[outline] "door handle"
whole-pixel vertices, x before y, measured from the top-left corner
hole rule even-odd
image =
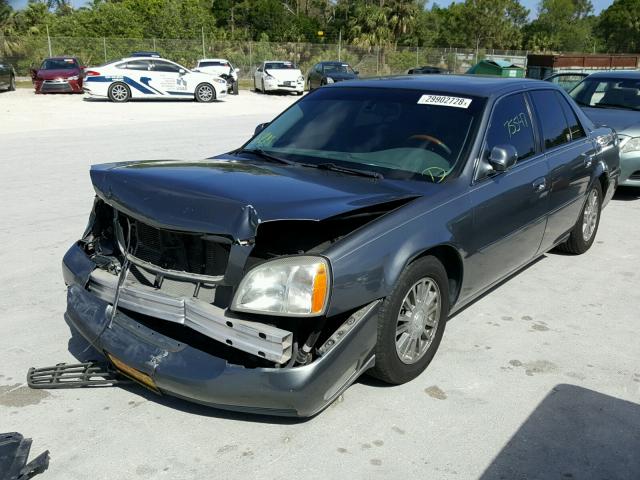
[[[542,177],[534,181],[532,185],[535,192],[539,193],[543,192],[546,188],[546,178]]]
[[[594,156],[593,154],[592,154],[583,153],[582,155],[584,159],[584,164],[586,168],[592,167],[591,166],[593,162]]]

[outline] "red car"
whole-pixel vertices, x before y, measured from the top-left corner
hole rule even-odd
[[[44,60],[39,69],[32,69],[31,72],[36,94],[43,93],[83,93],[83,85],[84,69],[76,57],[52,57]]]

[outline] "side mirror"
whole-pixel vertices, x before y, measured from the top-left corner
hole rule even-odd
[[[181,75],[182,75],[186,74],[186,70],[181,68],[178,73]]]
[[[37,77],[37,69],[33,68],[30,68],[30,74],[33,80],[34,79]]]
[[[489,155],[488,160],[491,167],[497,172],[504,172],[516,164],[518,156],[515,148],[511,145],[498,145],[493,147]]]
[[[254,136],[258,135],[261,132],[269,125],[268,121],[267,123],[262,123],[257,125],[254,131]]]
[[[359,75],[359,71],[354,71],[354,73],[355,75]]]
[[[242,70],[240,68],[236,68],[233,70],[237,73],[238,73]]]
[[[80,70],[84,70],[88,67],[86,66],[80,66],[80,68],[79,66]]]

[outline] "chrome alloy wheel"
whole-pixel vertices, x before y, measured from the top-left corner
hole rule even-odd
[[[117,101],[123,101],[127,99],[128,97],[128,93],[127,88],[123,85],[119,84],[115,84],[111,89],[111,94],[113,98]]]
[[[438,325],[441,309],[441,298],[440,289],[433,279],[425,276],[413,285],[402,302],[397,320],[395,337],[396,343],[396,351],[400,360],[405,364],[413,364],[419,361],[425,354],[432,342]]]
[[[583,215],[582,232],[584,241],[589,242],[595,230],[597,223],[599,206],[598,191],[594,188],[589,195],[585,206]]]
[[[199,87],[198,91],[198,95],[199,99],[203,102],[207,102],[211,101],[214,95],[213,89],[211,86],[207,85],[203,85]]]

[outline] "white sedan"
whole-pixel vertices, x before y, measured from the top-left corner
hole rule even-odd
[[[299,69],[292,62],[284,61],[264,61],[254,73],[254,90],[266,93],[270,91],[285,91],[294,92],[298,95],[302,95],[304,91],[304,77]]]
[[[204,73],[194,72],[178,64],[165,59],[150,57],[131,57],[109,63],[99,67],[93,67],[85,71],[84,91],[93,96],[109,98],[111,101],[120,103],[139,98],[176,99],[176,98],[193,99],[199,102],[211,102],[227,95],[227,82],[220,77]]]

